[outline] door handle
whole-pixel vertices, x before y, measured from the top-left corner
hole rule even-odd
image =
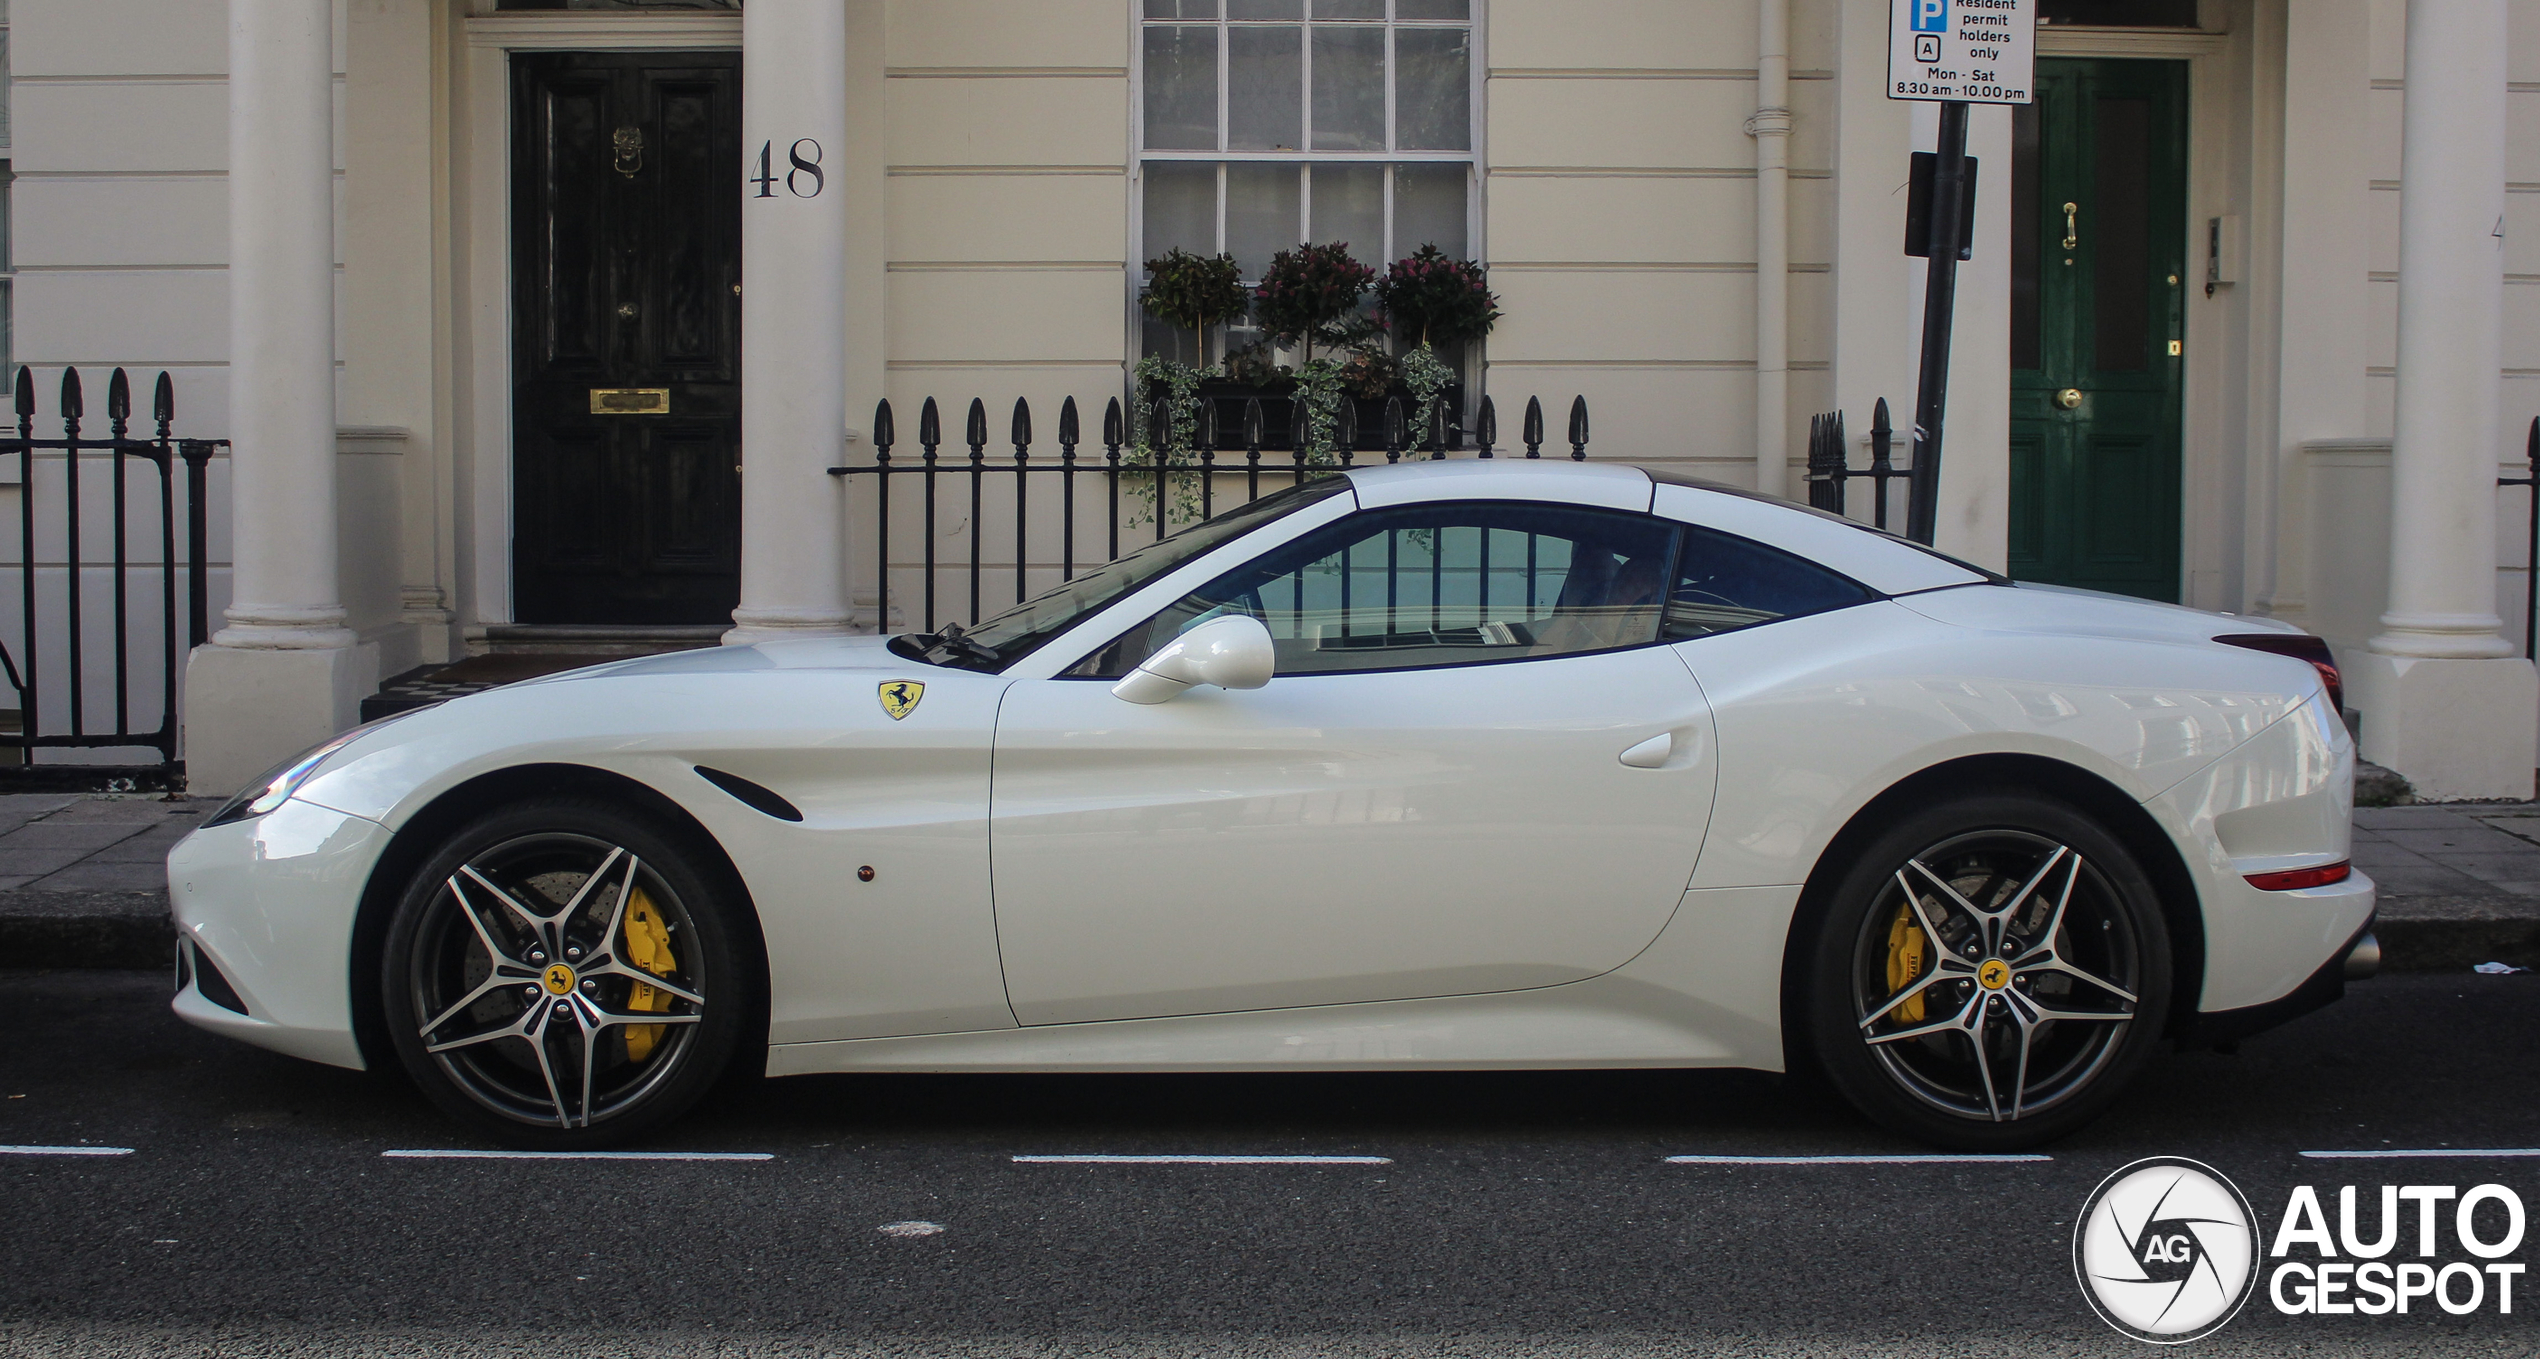
[[[2058,392],[2054,398],[2057,405],[2066,410],[2077,409],[2083,402],[2083,393],[2078,388],[2066,388]]]
[[[2076,250],[2079,244],[2077,229],[2077,206],[2075,202],[2067,201],[2062,207],[2067,220],[2067,232],[2061,243],[2062,249],[2068,252]]]
[[[1634,768],[1653,769],[1664,767],[1673,752],[1674,739],[1672,733],[1662,733],[1634,745],[1622,752],[1618,758],[1623,765]]]

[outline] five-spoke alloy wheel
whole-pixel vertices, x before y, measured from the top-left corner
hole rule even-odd
[[[2008,1149],[2052,1140],[2097,1115],[2155,1049],[2170,996],[2170,947],[2153,887],[2126,846],[2075,808],[2042,795],[2005,790],[1951,800],[1907,815],[1866,845],[1833,891],[1815,943],[1807,1018],[1813,1056],[1834,1087],[1873,1119],[1923,1140],[1964,1149]]]
[[[381,979],[384,1018],[403,1063],[428,1096],[447,1111],[515,1145],[564,1149],[624,1140],[684,1112],[720,1077],[755,1006],[755,973],[736,956],[726,891],[678,838],[647,818],[581,798],[522,803],[492,813],[454,835],[414,878],[389,928]]]

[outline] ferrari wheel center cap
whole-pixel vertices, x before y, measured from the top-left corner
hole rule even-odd
[[[542,977],[542,984],[551,995],[561,996],[569,994],[575,987],[577,978],[572,968],[562,963],[557,963],[547,968]]]
[[[1987,960],[1978,968],[1977,979],[1985,989],[1998,991],[2008,984],[2011,976],[2011,968],[2006,961],[1996,958]]]

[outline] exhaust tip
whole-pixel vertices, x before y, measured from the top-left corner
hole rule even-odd
[[[2344,977],[2348,980],[2362,980],[2374,977],[2380,969],[2382,961],[2381,946],[2375,934],[2366,932],[2347,953],[2344,963]]]

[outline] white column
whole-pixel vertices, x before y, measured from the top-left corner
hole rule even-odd
[[[356,702],[353,645],[338,591],[334,294],[332,7],[328,0],[230,0],[229,130],[233,592],[224,627],[189,660],[186,699],[188,779],[195,792],[226,792],[272,763],[349,725]]]
[[[743,198],[743,452],[741,601],[726,643],[845,632],[850,616],[846,592],[841,489],[825,470],[841,456],[845,426],[846,74],[845,0],[754,0],[744,9]]]
[[[2501,448],[2499,423],[2507,42],[2507,0],[2409,0],[2402,175],[2400,289],[2389,605],[2358,676],[2366,756],[2406,774],[2424,793],[2439,797],[2531,796],[2540,686],[2502,631],[2496,611],[2496,477]]]

